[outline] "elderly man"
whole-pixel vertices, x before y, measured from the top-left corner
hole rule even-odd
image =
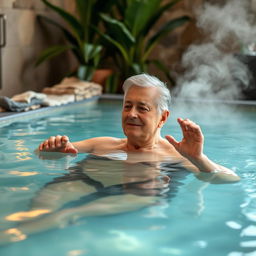
[[[123,83],[124,97],[122,115],[122,126],[126,138],[100,137],[88,139],[77,142],[70,142],[68,136],[61,136],[51,137],[40,144],[39,151],[50,151],[68,153],[88,152],[97,155],[107,155],[116,152],[126,152],[128,156],[128,160],[137,162],[148,161],[164,161],[171,159],[179,162],[188,169],[196,173],[205,173],[216,174],[213,176],[228,181],[236,181],[240,179],[234,172],[210,160],[203,152],[204,137],[199,126],[190,120],[179,118],[178,121],[183,133],[183,138],[181,142],[176,141],[172,136],[168,135],[163,138],[160,133],[161,129],[166,122],[170,113],[168,109],[170,102],[170,94],[164,83],[155,77],[145,74],[141,74],[130,77]]]

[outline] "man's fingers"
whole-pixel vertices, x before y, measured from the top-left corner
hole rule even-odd
[[[49,140],[45,140],[43,143],[43,147],[44,149],[48,149],[49,147]]]
[[[41,143],[38,148],[41,152],[43,149],[43,143]]]
[[[78,150],[76,148],[72,147],[67,147],[69,148],[66,148],[65,152],[67,153],[76,154],[78,153]]]
[[[201,129],[199,125],[198,125],[194,122],[188,119],[184,119],[184,121],[182,118],[178,118],[178,121],[180,125],[183,132],[183,135],[193,132],[193,133],[197,133],[199,134],[201,133]]]
[[[186,122],[187,119],[183,120],[182,118],[178,118],[177,120],[182,130],[183,136],[184,138],[186,134],[188,130],[188,128]]]
[[[170,145],[171,144],[176,148],[178,146],[179,142],[176,140],[175,139],[173,136],[168,135],[164,137],[169,141]]]
[[[55,143],[56,137],[55,136],[51,136],[48,140],[48,144],[50,148],[55,148]]]
[[[54,138],[56,138],[55,141],[55,145],[58,149],[59,148],[62,146],[61,140],[62,136],[58,135]]]
[[[68,136],[65,136],[65,135],[61,137],[61,141],[62,145],[65,144],[66,144],[70,141],[69,140]]]
[[[39,145],[39,150],[42,151],[46,151],[60,149],[64,149],[67,145],[69,142],[69,138],[66,136],[56,135],[58,136],[51,136],[51,137],[47,139]]]

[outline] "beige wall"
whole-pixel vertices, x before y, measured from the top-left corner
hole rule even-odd
[[[6,43],[5,47],[0,48],[1,73],[0,76],[1,81],[0,96],[12,96],[15,94],[28,90],[40,91],[43,87],[51,85],[58,82],[69,70],[72,62],[67,54],[51,61],[47,62],[36,68],[34,65],[36,58],[41,51],[54,43],[62,44],[63,40],[62,35],[59,30],[48,24],[38,21],[38,13],[50,17],[58,18],[46,8],[44,4],[38,0],[0,0],[0,14],[5,15],[6,19]],[[58,0],[54,0],[53,3],[58,4],[63,7],[65,7],[69,1]]]

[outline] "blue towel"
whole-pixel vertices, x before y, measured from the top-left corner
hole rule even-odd
[[[17,102],[5,96],[0,96],[0,107],[2,107],[8,111],[15,112],[20,112],[25,111],[30,107],[34,105],[40,105],[44,102],[43,101],[42,99],[34,98],[31,99],[30,103],[21,102]]]

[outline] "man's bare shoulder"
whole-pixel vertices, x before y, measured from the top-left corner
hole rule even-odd
[[[72,143],[78,150],[80,152],[90,152],[90,153],[102,150],[104,151],[107,150],[113,150],[116,148],[121,147],[121,145],[125,143],[124,139],[117,138],[113,137],[93,137],[95,138],[86,139],[82,141]]]
[[[174,147],[174,146],[169,143],[166,139],[161,139],[160,144],[160,148],[168,154],[176,156],[180,156],[179,157],[181,156]]]
[[[90,139],[88,139],[96,143],[99,143],[104,142],[116,144],[122,143],[127,139],[122,138],[112,137],[95,137]]]
[[[123,150],[126,144],[126,139],[119,138],[113,137],[96,137],[89,140],[93,147],[93,152],[109,152],[117,150]]]

